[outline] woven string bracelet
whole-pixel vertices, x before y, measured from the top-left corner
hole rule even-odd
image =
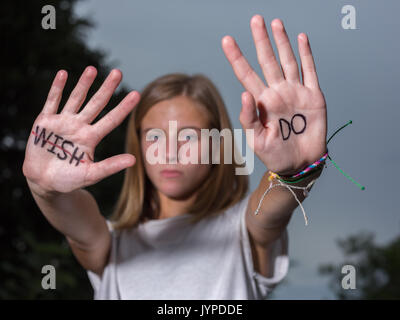
[[[326,152],[323,156],[312,164],[308,166],[308,167],[296,174],[287,178],[296,178],[305,174],[308,172],[312,171],[315,168],[324,163],[326,159],[328,156],[328,152]],[[282,177],[281,175],[281,177],[285,179],[285,177]]]
[[[255,213],[257,215],[261,207],[262,202],[264,198],[273,188],[281,186],[285,187],[291,192],[295,199],[298,203],[302,211],[305,221],[305,225],[308,225],[308,219],[304,209],[302,205],[297,196],[292,189],[292,188],[297,189],[301,189],[303,190],[303,194],[306,198],[308,195],[308,189],[313,185],[316,180],[316,179],[313,180],[305,187],[294,186],[290,186],[277,179],[278,183],[279,184],[273,184],[273,181],[270,184],[267,190],[263,194],[256,210]],[[270,175],[269,180],[273,180],[273,178],[275,178],[274,173],[270,171]]]
[[[327,151],[322,157],[306,168],[298,173],[292,176],[283,178],[276,173],[269,171],[270,174],[268,180],[271,181],[268,188],[263,194],[260,200],[257,208],[253,214],[257,215],[261,207],[262,202],[265,196],[275,187],[282,186],[288,189],[292,194],[302,210],[305,221],[305,225],[308,226],[308,219],[304,209],[301,203],[296,195],[292,189],[302,189],[305,199],[308,195],[309,189],[313,185],[317,178],[312,180],[306,187],[292,186],[288,184],[299,182],[303,180],[308,176],[312,175],[316,171],[322,170],[327,158],[331,161],[338,170],[347,178],[355,184],[362,190],[365,190],[365,187],[361,185],[341,170],[329,155]],[[344,125],[334,132],[328,140],[326,145],[328,145],[331,139],[341,130],[348,125],[352,123],[351,119],[347,124]],[[273,184],[274,179],[278,181],[278,184]],[[299,177],[302,177],[295,180],[288,180]]]

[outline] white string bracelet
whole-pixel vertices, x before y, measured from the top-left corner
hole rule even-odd
[[[261,207],[262,202],[264,198],[273,188],[281,186],[285,187],[291,192],[295,199],[298,203],[302,211],[305,220],[305,224],[307,227],[308,223],[308,219],[304,209],[301,203],[298,198],[294,192],[291,188],[296,189],[302,189],[304,197],[307,197],[308,195],[309,190],[316,180],[316,179],[312,180],[306,187],[292,186],[289,185],[277,179],[278,183],[279,184],[273,184],[273,179],[269,186],[267,190],[265,191],[260,200],[257,208],[254,214],[257,215]]]

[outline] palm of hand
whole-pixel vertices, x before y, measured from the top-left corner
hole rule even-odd
[[[277,19],[272,22],[273,32],[282,65],[282,70],[276,61],[264,22],[261,16],[256,15],[252,19],[251,24],[254,41],[256,46],[258,59],[268,85],[261,80],[247,62],[234,40],[228,36],[221,41],[226,56],[231,64],[236,75],[247,91],[242,94],[242,109],[240,115],[240,121],[245,129],[253,129],[254,135],[246,134],[247,141],[256,154],[269,170],[283,174],[291,174],[297,172],[306,165],[312,163],[321,157],[326,151],[326,132],[327,124],[325,99],[319,86],[314,63],[308,41],[305,36],[299,35],[299,50],[302,63],[303,83],[300,82],[298,67],[286,33],[282,23]]]
[[[86,183],[88,171],[93,162],[95,145],[95,137],[89,125],[77,119],[71,114],[40,114],[36,120],[32,128],[30,137],[27,144],[25,164],[25,170],[30,171],[30,178],[36,180],[45,179],[48,181],[40,181],[41,184],[52,184],[52,189],[62,192],[68,192],[72,190],[71,186],[84,186]]]
[[[130,154],[124,154],[116,155],[98,162],[93,162],[95,147],[107,134],[120,124],[138,102],[140,95],[135,91],[130,92],[119,104],[94,124],[91,124],[108,102],[121,80],[122,74],[117,70],[112,71],[97,92],[79,112],[79,110],[97,73],[96,68],[88,67],[84,72],[61,112],[57,114],[58,107],[67,76],[66,71],[59,71],[54,80],[44,107],[34,122],[27,144],[23,167],[23,171],[29,182],[39,186],[41,192],[69,192],[95,183],[121,170],[133,165],[136,158]]]

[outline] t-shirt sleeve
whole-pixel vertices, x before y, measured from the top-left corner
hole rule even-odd
[[[94,299],[98,299],[99,295],[102,278],[97,274],[89,270],[86,270],[87,272],[88,277],[94,291]],[[108,220],[106,220],[107,225],[112,237],[112,242],[111,249],[109,250],[115,251],[113,250],[114,242],[114,232],[112,227],[112,223]],[[103,272],[103,277],[104,277],[109,273],[108,270],[110,267],[109,263],[105,268]],[[110,256],[110,260],[113,253],[111,251]]]
[[[247,196],[243,202],[243,204],[240,208],[240,234],[246,268],[256,299],[266,299],[271,291],[284,279],[288,272],[289,267],[288,244],[288,235],[287,228],[283,231],[280,237],[273,242],[272,257],[273,261],[272,264],[274,268],[272,277],[266,277],[257,272],[254,268],[251,248],[249,236],[246,224],[245,216],[248,200],[250,196]]]

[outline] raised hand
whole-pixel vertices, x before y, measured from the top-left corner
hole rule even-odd
[[[100,141],[123,121],[140,99],[139,93],[135,91],[130,92],[119,104],[93,125],[92,122],[106,105],[122,79],[122,73],[116,69],[112,70],[100,88],[83,108],[79,111],[96,76],[97,72],[94,67],[87,67],[83,73],[61,112],[57,113],[62,94],[67,78],[67,72],[63,70],[58,72],[53,82],[43,109],[34,122],[27,144],[23,168],[23,172],[26,177],[31,188],[35,188],[36,193],[68,192],[91,185],[121,170],[133,165],[136,158],[130,154],[124,154],[116,155],[98,162],[93,163],[95,148]]]
[[[236,76],[246,90],[242,95],[242,109],[240,115],[240,121],[244,129],[254,129],[254,141],[246,136],[251,148],[269,170],[285,175],[296,173],[305,166],[310,164],[319,159],[326,151],[327,116],[325,99],[319,85],[313,57],[307,35],[303,33],[298,35],[298,47],[301,60],[302,83],[300,79],[298,65],[283,24],[280,19],[274,19],[271,24],[274,39],[278,50],[281,68],[277,61],[268,34],[263,17],[259,15],[254,15],[250,22],[253,38],[256,48],[258,60],[265,78],[267,85],[260,79],[244,57],[234,39],[226,35],[222,40],[222,46],[225,54],[233,69]]]

